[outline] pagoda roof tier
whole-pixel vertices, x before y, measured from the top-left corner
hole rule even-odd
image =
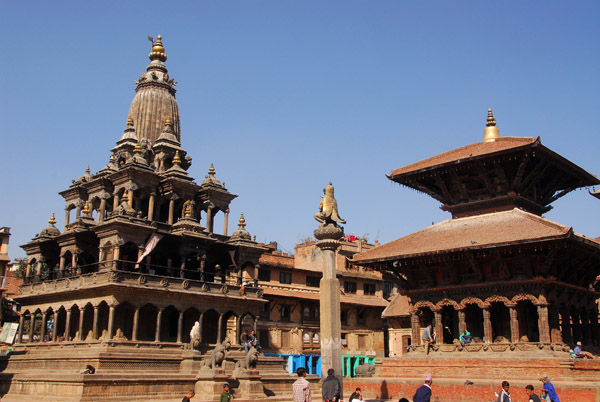
[[[539,137],[499,137],[492,141],[471,144],[392,171],[387,177],[391,180],[425,193],[443,203],[442,209],[449,211],[456,217],[488,212],[510,209],[518,207],[539,215],[551,209],[550,204],[576,188],[600,184],[597,178],[573,163],[542,145]]]
[[[575,234],[571,228],[519,209],[446,220],[396,240],[355,255],[352,261],[358,264],[363,264],[412,258],[422,256],[488,248],[496,248],[511,244],[537,242],[546,240],[573,237],[592,243],[600,250],[600,244],[579,234]]]

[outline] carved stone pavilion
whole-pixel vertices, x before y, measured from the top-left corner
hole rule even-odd
[[[255,329],[262,306],[267,302],[256,285],[258,260],[268,248],[251,240],[242,214],[238,229],[229,237],[227,233],[229,204],[236,197],[217,178],[212,164],[205,179],[198,185],[188,173],[192,161],[181,144],[180,119],[173,81],[164,63],[168,59],[159,35],[149,55],[151,62],[139,78],[124,132],[112,150],[108,165],[93,175],[89,169],[67,189],[60,193],[66,201],[64,234],[59,231],[53,214],[48,227],[23,247],[28,256],[27,277],[16,299],[21,305],[21,320],[15,350],[0,379],[3,400],[58,397],[62,400],[129,400],[136,395],[143,398],[169,399],[195,387],[201,355],[226,338],[241,351],[239,336],[243,329]],[[271,377],[270,392],[278,392],[277,384],[287,385],[288,377],[279,359],[261,358],[261,373]],[[200,324],[200,353],[189,348],[190,330],[197,320]],[[213,226],[215,214],[224,213],[224,231],[218,235]],[[88,363],[100,373],[92,376],[81,373]],[[228,362],[226,369],[231,372],[234,362]]]
[[[501,137],[490,108],[483,141],[456,149],[392,171],[389,180],[425,193],[441,202],[443,210],[451,212],[452,218],[355,256],[354,263],[375,267],[393,275],[410,298],[412,350],[419,348],[421,328],[431,323],[438,337],[437,341],[440,351],[451,351],[461,347],[455,342],[466,327],[480,343],[473,343],[466,347],[492,351],[511,349],[562,349],[564,343],[580,341],[589,347],[600,338],[596,300],[600,294],[592,285],[600,270],[600,243],[574,232],[572,228],[545,219],[541,215],[551,209],[551,203],[575,189],[600,183],[596,177],[542,145],[539,137]]]

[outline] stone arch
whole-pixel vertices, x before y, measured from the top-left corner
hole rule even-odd
[[[214,324],[218,322],[220,316],[214,309],[210,309],[204,313],[202,317],[202,338],[203,342],[209,344],[213,344],[217,343],[217,325]]]
[[[454,307],[455,310],[458,310],[460,308],[459,303],[454,300],[448,298],[444,298],[435,304],[436,309],[441,309],[444,307],[449,306]]]
[[[156,333],[156,322],[158,310],[154,305],[149,303],[141,307],[139,313],[138,326],[138,330],[137,339],[141,341],[154,341]]]
[[[479,298],[473,297],[467,297],[463,299],[462,299],[460,303],[459,304],[460,308],[464,308],[463,309],[467,307],[467,305],[472,305],[474,304],[483,309],[484,308],[489,307],[489,303],[484,302],[484,301]]]
[[[133,340],[133,324],[134,316],[136,309],[131,303],[126,301],[121,303],[120,303],[115,307],[114,314],[114,332],[113,337],[116,339],[124,338],[128,340]]]
[[[161,319],[161,326],[159,331],[160,341],[163,342],[176,342],[177,340],[178,323],[179,317],[179,311],[172,305],[171,305],[162,310]]]
[[[485,303],[489,304],[494,303],[502,303],[506,306],[510,306],[515,304],[505,296],[497,295],[493,295],[491,296],[490,296],[485,299]]]
[[[521,301],[526,301],[526,300],[530,301],[535,305],[539,304],[539,299],[534,296],[530,294],[516,294],[511,300],[513,304],[516,304]]]

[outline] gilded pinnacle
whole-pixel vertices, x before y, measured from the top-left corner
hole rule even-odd
[[[90,168],[88,164],[85,171],[87,174],[90,174]]]
[[[133,151],[135,152],[133,153],[139,153],[139,154],[143,153],[143,149],[140,142],[138,142],[135,147]]]
[[[176,151],[175,156],[174,156],[172,161],[173,163],[173,165],[177,165],[181,164],[181,160],[180,158],[179,151]]]
[[[496,125],[496,121],[491,108],[488,108],[488,115],[484,132],[483,143],[493,142],[500,137],[499,130]]]
[[[82,211],[83,214],[88,215],[91,213],[90,206],[88,201],[86,201],[84,205],[84,207]]]
[[[55,215],[55,214],[53,211],[50,219],[48,222],[48,223],[52,225],[56,224]]]
[[[168,127],[172,127],[172,122],[170,118],[171,117],[167,117],[165,121],[165,126]]]
[[[127,121],[127,126],[133,126],[134,124],[132,117],[129,114]]]
[[[216,173],[215,169],[213,165],[213,163],[211,163],[211,165],[209,169],[208,173],[210,176],[214,176]]]
[[[246,225],[243,213],[241,213],[241,216],[238,223],[239,228],[244,228]]]
[[[150,60],[154,61],[155,60],[159,60],[163,62],[167,61],[167,57],[164,52],[165,50],[162,43],[162,36],[158,35],[156,42],[153,41],[152,51],[149,55]],[[150,36],[148,38],[152,40]]]

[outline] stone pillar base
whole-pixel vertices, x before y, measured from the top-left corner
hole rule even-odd
[[[220,396],[223,390],[223,384],[228,383],[228,377],[223,369],[210,370],[210,372],[202,372],[196,377],[195,392],[196,394],[202,397],[202,400],[209,401],[216,401],[220,399]]]
[[[239,382],[239,386],[235,395],[236,398],[251,399],[264,398],[265,396],[263,384],[260,377],[258,370],[252,369],[248,369],[243,373],[239,373],[235,376]]]

